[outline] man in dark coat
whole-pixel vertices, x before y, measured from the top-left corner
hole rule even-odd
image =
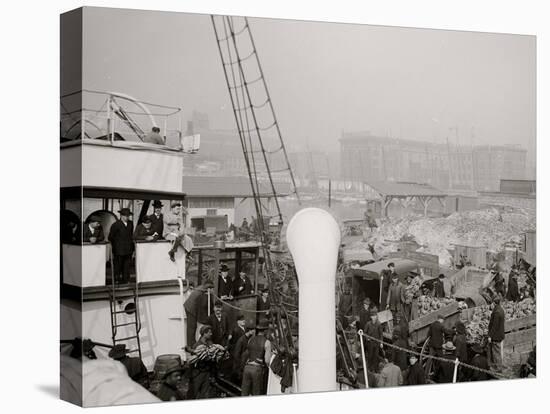
[[[231,331],[230,336],[228,340],[228,350],[231,354],[235,345],[239,338],[245,334],[246,330],[246,325],[245,318],[243,314],[239,314],[237,317],[236,324]]]
[[[137,241],[153,241],[158,239],[158,235],[152,229],[152,222],[150,217],[145,217],[141,223],[137,225],[134,234],[134,239]]]
[[[456,334],[453,342],[456,348],[456,356],[460,362],[467,363],[468,359],[468,352],[466,334],[466,329],[464,323],[458,320],[455,325]],[[466,379],[466,375],[465,368],[459,365],[458,372],[458,381],[462,382]]]
[[[370,320],[366,324],[364,328],[364,333],[369,336],[378,340],[366,338],[366,354],[368,371],[377,372],[380,360],[379,354],[382,347],[381,341],[383,337],[383,329],[378,319],[377,313],[374,311],[370,311]]]
[[[252,284],[245,272],[241,270],[239,273],[239,277],[232,283],[233,296],[236,297],[240,296],[249,295],[254,292]]]
[[[116,344],[110,351],[108,355],[113,359],[118,361],[122,363],[125,367],[127,371],[129,377],[134,381],[147,388],[148,384],[148,372],[145,366],[140,358],[136,357],[128,357],[128,351],[125,344]]]
[[[95,243],[104,241],[104,234],[102,226],[101,226],[99,218],[95,216],[89,218],[87,225],[83,228],[83,242]]]
[[[393,351],[393,361],[404,373],[408,367],[408,356],[407,352],[395,349]],[[393,331],[392,338],[393,344],[399,347],[404,349],[408,349],[409,347],[408,341],[404,335],[403,335],[399,326],[396,326]]]
[[[405,385],[420,385],[426,383],[425,373],[423,367],[417,363],[418,359],[416,355],[412,354],[409,357],[409,363],[410,363],[405,379]]]
[[[504,277],[502,276],[500,272],[494,270],[491,272],[495,273],[494,281],[494,285],[495,291],[503,297],[507,296],[506,295],[506,289]]]
[[[184,303],[184,307],[186,314],[186,318],[187,322],[186,327],[187,346],[190,347],[196,342],[198,334],[199,324],[204,325],[208,323],[208,289],[214,288],[212,282],[207,282],[203,285],[201,285],[194,289],[192,291],[187,299]],[[211,310],[213,310],[213,303],[214,299],[212,296],[210,299]]]
[[[445,292],[444,285],[443,281],[445,277],[444,274],[440,274],[438,278],[434,281],[433,285],[434,293],[434,297],[439,298],[444,298],[445,296]]]
[[[270,364],[272,352],[272,344],[266,336],[268,325],[264,322],[256,327],[257,334],[248,341],[246,352],[247,358],[243,371],[243,379],[241,389],[241,396],[265,394],[265,381],[264,376]]]
[[[361,310],[359,312],[359,323],[358,328],[360,329],[364,329],[368,321],[369,323],[371,311],[373,311],[374,307],[370,298],[371,297],[366,297],[363,301],[363,306]]]
[[[445,342],[445,334],[452,332],[443,326],[444,317],[440,314],[437,315],[437,320],[433,322],[430,326],[429,330],[428,335],[430,339],[429,344],[430,355],[440,357],[443,355],[443,351],[442,347]],[[434,372],[437,371],[439,363],[437,360],[433,360],[433,368]]]
[[[128,208],[123,208],[119,211],[120,215],[120,219],[113,223],[110,229],[108,238],[111,244],[112,248],[115,283],[129,283],[130,279],[130,269],[132,254],[134,250],[133,235],[133,222],[129,218],[132,213]]]
[[[259,324],[261,320],[269,319],[271,305],[269,295],[269,290],[266,288],[261,291],[261,295],[257,300],[257,324]]]
[[[517,278],[518,275],[516,270],[514,269],[513,268],[509,275],[508,287],[506,297],[507,300],[511,301],[516,302],[520,300],[520,294],[518,285]]]
[[[236,384],[242,384],[242,375],[243,371],[246,361],[248,344],[251,337],[254,336],[256,327],[252,324],[247,324],[245,328],[245,334],[239,337],[234,346],[232,352],[232,360],[233,364],[232,377]]]
[[[213,391],[210,379],[212,375],[213,366],[211,361],[199,361],[191,367],[188,372],[189,378],[188,399],[200,399],[213,397]],[[192,347],[192,351],[195,351],[199,346],[204,345],[208,346],[212,345],[212,338],[213,334],[212,327],[205,325],[200,328],[200,337]]]
[[[469,365],[485,370],[489,370],[488,362],[486,356],[486,352],[480,345],[476,344],[472,346],[472,351],[474,354],[473,358],[470,361]],[[485,372],[479,371],[472,369],[467,370],[468,375],[467,376],[470,381],[481,381],[488,380],[489,376]]]
[[[153,205],[153,214],[148,216],[151,220],[151,228],[152,232],[158,234],[158,239],[163,239],[164,223],[164,217],[162,213],[162,209],[163,205],[160,200],[154,200]]]
[[[445,359],[449,360],[449,362],[440,362],[435,372],[434,378],[435,382],[440,383],[452,383],[453,381],[454,371],[456,356],[455,352],[456,348],[451,341],[444,343],[442,347],[444,352],[442,356]]]
[[[387,305],[387,300],[392,277],[397,274],[395,271],[395,264],[391,261],[387,266],[387,268],[381,272],[381,279],[383,279],[379,282],[383,285],[381,287],[382,291],[380,305],[381,309],[385,309]]]
[[[218,290],[217,294],[220,298],[225,299],[232,299],[233,289],[233,282],[229,276],[229,269],[224,263],[220,267],[220,272],[218,280]]]
[[[209,316],[207,325],[210,325],[212,328],[212,342],[226,347],[229,335],[229,324],[226,315],[223,314],[222,309],[222,303],[217,303],[214,307],[214,314]]]
[[[399,313],[403,311],[404,295],[405,289],[402,283],[401,283],[397,274],[391,274],[392,281],[390,286],[386,305],[386,309],[390,309],[395,319]]]
[[[500,371],[502,366],[502,342],[505,337],[505,313],[500,304],[501,299],[498,295],[494,300],[494,307],[490,317],[488,329],[488,360],[490,368],[496,371]]]

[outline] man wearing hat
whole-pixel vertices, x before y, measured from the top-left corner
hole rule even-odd
[[[152,203],[153,209],[153,214],[148,216],[151,220],[151,229],[153,233],[157,233],[159,239],[163,238],[164,228],[164,216],[162,212],[163,203],[159,200],[154,200],[153,205]]]
[[[455,362],[456,357],[455,352],[456,348],[452,342],[448,341],[443,344],[442,347],[443,353],[442,357],[450,362],[446,362],[440,361],[440,362],[435,370],[434,380],[438,383],[452,383],[453,381]]]
[[[83,241],[86,242],[93,243],[102,242],[104,239],[104,234],[102,226],[101,226],[99,217],[93,215],[87,220],[87,224],[84,228],[83,233]]]
[[[233,282],[229,275],[229,269],[227,265],[223,264],[220,267],[220,271],[218,279],[218,290],[217,294],[220,298],[225,299],[232,299],[233,295]]]
[[[245,323],[245,329],[244,334],[239,337],[232,349],[232,360],[233,364],[232,377],[236,384],[242,384],[242,379],[244,367],[246,363],[246,352],[250,338],[254,337],[256,330],[256,326],[252,323]]]
[[[395,271],[395,263],[391,262],[387,264],[387,269],[384,269],[381,273],[381,291],[382,289],[381,295],[381,299],[380,304],[381,310],[386,308],[389,291],[392,278],[398,274]]]
[[[379,356],[380,350],[382,347],[383,329],[379,321],[377,312],[374,309],[370,311],[370,320],[366,324],[364,328],[364,333],[374,339],[366,338],[366,349],[368,370],[374,372],[378,370],[380,360]]]
[[[505,337],[505,312],[500,304],[501,300],[500,296],[497,295],[494,299],[494,307],[491,314],[488,329],[488,339],[489,343],[488,348],[488,355],[489,365],[493,370],[500,371],[502,367],[502,342]]]
[[[186,314],[187,323],[186,324],[186,330],[187,346],[191,347],[199,337],[200,328],[208,322],[208,304],[210,301],[210,311],[213,312],[214,299],[212,295],[208,300],[209,290],[214,287],[213,283],[208,281],[192,290],[188,298],[184,303],[184,307]]]
[[[241,395],[245,396],[252,395],[260,395],[265,393],[264,384],[264,376],[271,360],[272,350],[271,343],[267,338],[265,334],[269,324],[265,321],[259,324],[256,328],[256,335],[252,337],[249,341],[246,349],[248,353],[246,364],[243,371],[243,377],[241,389]]]
[[[439,298],[444,298],[445,296],[445,292],[443,280],[445,279],[445,275],[443,274],[439,274],[438,279],[435,280],[433,284],[434,296],[434,297]]]
[[[188,397],[192,399],[210,398],[212,393],[212,389],[210,381],[211,375],[212,365],[211,361],[200,360],[191,367],[189,374],[190,378],[188,392]],[[192,349],[195,350],[201,345],[210,346],[213,344],[212,340],[213,332],[212,327],[208,325],[205,325],[200,328],[200,337],[193,346]]]
[[[239,272],[239,276],[233,283],[232,289],[233,291],[233,296],[235,297],[253,294],[254,292],[252,284],[245,271],[242,268]]]
[[[113,359],[122,363],[125,367],[127,371],[129,377],[134,381],[147,388],[148,382],[148,372],[145,366],[140,358],[136,357],[128,357],[128,351],[125,344],[116,344],[110,351],[108,355]]]
[[[391,276],[391,284],[389,288],[388,298],[387,302],[386,309],[390,309],[395,319],[399,312],[403,312],[403,304],[405,300],[404,296],[405,292],[405,289],[403,285],[400,281],[398,275],[394,273]]]
[[[163,401],[173,401],[184,400],[185,396],[179,391],[178,386],[182,378],[183,368],[178,360],[171,360],[169,365],[163,377],[163,381],[157,394],[157,397]]]
[[[509,274],[508,286],[507,290],[506,299],[510,301],[516,302],[520,300],[520,295],[518,283],[518,273],[514,264]]]
[[[220,303],[216,303],[214,306],[214,312],[208,319],[207,325],[211,327],[213,332],[212,339],[213,343],[221,345],[226,347],[230,331],[229,324],[226,316],[223,312],[223,305]]]
[[[183,218],[181,214],[182,210],[182,205],[180,201],[172,201],[171,206],[171,211],[164,216],[164,224],[163,237],[168,240],[172,241],[172,248],[168,253],[172,261],[175,261],[175,254],[180,247],[184,249],[186,253],[190,252],[193,247],[193,241],[189,236],[185,234],[185,230]]]
[[[120,283],[129,283],[130,279],[130,267],[132,255],[134,250],[133,235],[133,223],[129,218],[132,213],[128,208],[122,208],[119,212],[121,218],[111,225],[108,238],[112,246],[113,262],[115,282]]]
[[[474,344],[471,349],[474,355],[468,364],[484,370],[489,370],[489,367],[486,355],[486,351],[478,344]],[[489,376],[485,372],[479,371],[472,369],[466,368],[465,371],[466,376],[469,381],[481,381],[488,380]]]
[[[444,315],[438,314],[436,320],[430,326],[428,334],[429,338],[429,346],[430,354],[437,357],[441,357],[443,355],[443,351],[442,347],[445,342],[445,334],[451,334],[452,330],[445,328],[443,324],[444,320]],[[439,363],[436,359],[433,364],[435,372]]]
[[[423,367],[418,363],[418,359],[417,355],[413,354],[409,354],[409,367],[407,371],[405,381],[406,385],[420,385],[426,383],[425,373]]]
[[[148,216],[143,219],[142,223],[137,225],[134,234],[134,240],[139,241],[153,241],[158,239],[159,233],[153,232],[152,225],[152,219]]]

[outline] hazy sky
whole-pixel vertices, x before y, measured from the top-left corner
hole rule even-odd
[[[369,130],[375,134],[445,143],[447,135],[455,139],[449,128],[458,126],[460,144],[468,145],[472,142],[483,144],[519,144],[528,149],[531,159],[535,146],[535,37],[509,35],[265,19],[250,19],[250,23],[285,141],[291,147],[297,148],[307,141],[312,148],[337,150],[341,131]],[[235,124],[210,18],[206,15],[93,8],[86,8],[84,14],[84,88],[123,92],[143,100],[184,107],[185,118],[189,119],[193,110],[208,112],[212,128],[233,129]]]

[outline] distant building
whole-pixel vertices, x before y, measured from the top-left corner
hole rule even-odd
[[[473,157],[474,165],[474,179],[475,189],[481,191],[500,191],[500,179],[512,179],[521,180],[525,179],[526,173],[526,161],[527,151],[523,148],[511,146],[475,146]]]
[[[368,132],[345,132],[340,139],[340,155],[341,179],[351,181],[403,181],[429,184],[441,189],[465,190],[498,191],[500,178],[510,178],[521,179],[525,177],[526,161],[526,150],[518,147],[496,146],[483,146],[467,147],[377,136],[372,135]]]

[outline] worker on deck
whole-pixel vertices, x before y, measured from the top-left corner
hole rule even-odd
[[[182,215],[181,217],[182,205],[180,201],[173,201],[171,204],[171,211],[164,216],[164,224],[163,237],[168,240],[172,241],[172,247],[168,253],[171,261],[175,261],[175,254],[180,247],[188,254],[193,248],[193,241],[189,236],[185,234],[185,230]]]
[[[378,384],[379,387],[391,387],[398,386],[403,384],[403,378],[401,369],[394,363],[395,353],[395,349],[392,353],[391,351],[389,357],[385,362],[384,366],[380,374]]]
[[[492,272],[490,273],[494,275],[494,287],[497,294],[502,296],[503,297],[507,296],[506,295],[506,291],[505,280],[504,278],[498,270],[494,269],[490,271]]]
[[[502,342],[505,337],[505,312],[500,304],[501,298],[497,295],[494,299],[494,307],[491,314],[488,329],[488,342],[489,340],[488,348],[488,361],[490,368],[496,371],[500,371],[502,367]]]
[[[177,360],[173,360],[167,369],[163,377],[163,381],[157,394],[157,397],[163,401],[173,401],[184,400],[185,396],[179,391],[178,386],[182,378],[182,373],[184,369]]]
[[[164,145],[165,143],[161,135],[160,134],[160,128],[156,126],[153,126],[151,131],[143,138],[143,142],[148,143],[160,145]]]
[[[453,339],[453,343],[456,348],[456,356],[460,362],[464,363],[468,363],[468,353],[466,333],[466,327],[462,321],[458,320],[455,324],[455,335]],[[467,373],[463,367],[459,367],[458,370],[457,381],[462,382],[466,380]]]
[[[363,299],[362,308],[359,313],[358,329],[365,329],[367,322],[369,322],[371,313],[374,309],[375,307],[370,298],[368,296]]]
[[[134,250],[133,235],[133,223],[129,218],[132,213],[128,208],[122,208],[119,212],[121,218],[111,225],[108,238],[112,247],[114,273],[115,283],[129,283],[130,279],[130,268],[132,256]]]
[[[187,397],[190,399],[195,399],[208,398],[212,397],[212,389],[210,380],[211,376],[212,365],[212,361],[197,361],[199,362],[191,367],[189,373],[189,385]],[[212,339],[213,332],[212,327],[208,325],[203,325],[200,330],[200,337],[192,347],[193,352],[201,345],[209,346],[213,344]]]
[[[256,335],[249,340],[247,347],[248,357],[243,372],[243,377],[241,389],[241,395],[245,396],[252,395],[258,395],[265,394],[265,381],[264,377],[267,372],[266,370],[269,366],[272,354],[271,347],[271,343],[266,337],[265,332],[268,328],[268,324],[262,321],[256,328]]]
[[[242,269],[239,273],[239,277],[235,279],[232,286],[233,296],[235,297],[253,294],[254,290],[251,281]]]
[[[486,355],[486,351],[478,344],[474,344],[471,349],[474,355],[468,364],[480,369],[485,370],[489,370],[489,367]],[[467,377],[469,381],[484,381],[489,379],[488,374],[482,371],[471,369],[467,369]]]
[[[242,335],[236,340],[234,345],[231,350],[232,360],[232,373],[231,377],[233,381],[237,384],[242,384],[243,375],[243,371],[246,363],[246,352],[250,338],[255,335],[256,329],[256,324],[245,324],[244,334]]]
[[[104,234],[102,226],[101,226],[99,217],[95,216],[91,216],[88,220],[88,222],[83,231],[83,241],[86,242],[93,243],[100,242],[104,241]]]
[[[136,357],[129,357],[128,354],[129,352],[125,344],[117,344],[110,350],[108,356],[113,359],[123,364],[127,371],[129,377],[134,381],[147,388],[148,382],[148,372],[145,366],[140,358]]]
[[[157,240],[159,235],[156,231],[153,232],[151,219],[148,216],[143,219],[142,223],[138,224],[134,232],[134,240],[139,241],[152,241]]]
[[[227,317],[223,312],[223,305],[219,302],[214,305],[214,313],[208,318],[207,325],[211,326],[212,330],[212,342],[223,346],[227,346],[228,338],[229,340],[230,330],[229,323]]]
[[[271,302],[269,296],[269,289],[266,288],[262,289],[260,297],[257,300],[257,323],[259,323],[260,319],[264,319],[269,320],[270,315]]]
[[[208,321],[208,303],[210,302],[211,310],[213,307],[214,298],[212,297],[208,298],[209,290],[214,287],[213,283],[207,281],[207,282],[193,289],[184,304],[187,322],[186,327],[186,342],[188,347],[191,347],[199,337],[199,333],[202,326],[206,325]]]
[[[158,239],[162,239],[164,232],[164,217],[162,211],[163,203],[159,200],[154,200],[153,205],[152,203],[153,209],[153,214],[148,216],[151,220],[151,228],[153,232],[159,234]]]

